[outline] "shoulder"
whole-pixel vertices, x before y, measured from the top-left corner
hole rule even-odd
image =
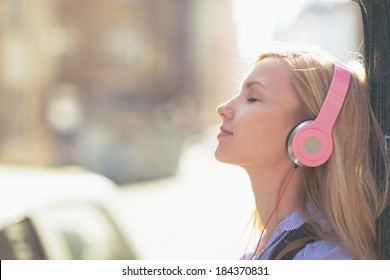
[[[301,250],[295,255],[294,260],[352,260],[353,258],[344,250],[337,245],[323,240],[319,240],[308,244]]]

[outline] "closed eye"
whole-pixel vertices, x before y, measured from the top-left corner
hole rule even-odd
[[[246,98],[247,102],[252,103],[258,101],[258,99],[254,98],[247,98],[247,100]]]

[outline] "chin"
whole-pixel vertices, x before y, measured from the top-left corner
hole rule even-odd
[[[237,165],[237,162],[230,156],[225,153],[224,153],[217,148],[215,151],[214,155],[217,161],[221,162],[222,163]]]
[[[218,161],[225,163],[226,161],[225,157],[227,156],[223,156],[223,153],[217,148],[219,147],[217,147],[214,153],[215,159]]]

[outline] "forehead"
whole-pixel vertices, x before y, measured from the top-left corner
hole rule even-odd
[[[248,75],[244,82],[244,83],[254,81],[258,81],[262,83],[266,87],[271,89],[272,88],[280,86],[290,86],[290,70],[286,64],[280,61],[270,58],[266,58],[256,63],[252,70]]]

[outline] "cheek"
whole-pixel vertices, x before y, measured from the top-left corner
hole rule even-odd
[[[253,125],[243,136],[246,140],[241,141],[246,144],[242,146],[244,147],[248,155],[254,154],[256,150],[256,154],[262,157],[278,157],[276,158],[287,156],[286,142],[289,131],[288,127],[283,125],[283,120],[281,119],[275,118],[271,121],[267,122],[257,123],[257,125]]]
[[[277,147],[280,143],[284,143],[286,139],[285,139],[288,133],[288,128],[284,125],[284,121],[282,118],[274,117],[273,118],[269,117],[269,119],[264,119],[264,121],[254,121],[250,127],[243,132],[243,137],[249,140],[249,142],[256,143],[261,144],[259,143],[266,144],[270,147],[276,145]]]

